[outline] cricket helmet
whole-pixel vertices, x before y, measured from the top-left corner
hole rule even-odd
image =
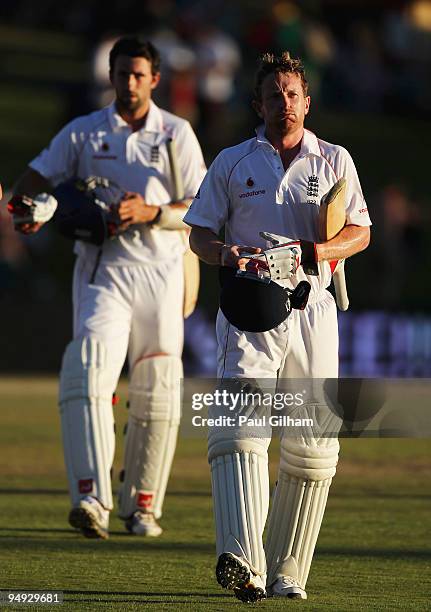
[[[57,186],[53,193],[58,202],[58,206],[53,218],[54,223],[59,233],[68,238],[75,240],[80,240],[100,246],[109,235],[106,214],[97,197],[95,189],[86,181],[74,178],[67,181]]]
[[[276,327],[286,320],[290,313],[291,308],[288,290],[271,280],[254,278],[251,274],[245,274],[237,275],[237,269],[222,266],[219,271],[219,276],[221,288],[220,295],[220,308],[227,320],[241,331],[258,332],[268,331]]]

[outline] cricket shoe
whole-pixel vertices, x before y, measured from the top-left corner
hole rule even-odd
[[[157,522],[153,513],[145,513],[137,510],[132,516],[125,521],[125,527],[131,534],[150,537],[156,537],[160,536],[163,530]]]
[[[80,500],[79,505],[71,510],[69,516],[69,524],[76,529],[80,529],[83,535],[88,538],[96,538],[107,539],[109,536],[108,530],[109,520],[109,511],[104,508],[95,497],[87,496]]]
[[[286,597],[292,599],[307,599],[307,594],[305,590],[301,588],[297,581],[293,578],[289,576],[282,576],[275,581],[271,586],[267,587],[267,592],[269,597]]]
[[[247,564],[238,557],[232,553],[223,553],[218,560],[216,570],[216,575],[218,583],[224,588],[233,590],[236,597],[242,601],[247,603],[256,602],[266,598],[266,594],[263,581],[261,577],[252,573]]]

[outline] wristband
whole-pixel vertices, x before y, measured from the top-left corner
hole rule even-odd
[[[301,251],[301,264],[306,275],[317,276],[319,275],[317,259],[317,254],[316,243],[308,241],[302,240],[300,241]]]

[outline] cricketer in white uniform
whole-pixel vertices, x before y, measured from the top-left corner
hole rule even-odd
[[[311,293],[305,310],[294,310],[282,324],[268,332],[256,333],[240,331],[219,310],[216,327],[218,342],[218,377],[227,379],[334,378],[338,377],[338,333],[335,301],[327,289],[331,281],[330,261],[349,257],[368,246],[370,220],[354,164],[348,152],[342,147],[323,141],[303,127],[310,104],[303,67],[286,52],[281,57],[264,54],[257,74],[254,107],[265,123],[256,130],[256,137],[222,151],[212,164],[184,220],[192,226],[190,242],[192,248],[206,263],[243,268],[248,259],[240,253],[257,253],[271,246],[259,235],[263,231],[301,241],[303,262],[307,254],[318,267],[318,275],[305,275],[302,267],[284,279],[283,285],[293,287],[306,278],[311,284]],[[282,433],[278,480],[268,525],[268,537],[264,548],[262,538],[269,506],[268,450],[272,427],[241,427],[209,427],[208,441],[212,480],[218,562],[216,573],[218,581],[223,587],[233,589],[236,596],[244,601],[254,601],[269,595],[306,599],[305,586],[326,503],[329,487],[336,470],[339,447],[337,436]],[[321,198],[341,176],[347,179],[347,224],[333,240],[318,244],[318,214]],[[217,236],[224,226],[225,243]]]
[[[158,51],[148,42],[135,37],[125,37],[116,42],[110,54],[110,77],[117,97],[110,106],[74,120],[62,129],[43,152],[30,163],[30,168],[16,186],[15,193],[33,196],[41,192],[48,192],[71,177],[87,178],[91,175],[105,177],[118,184],[125,193],[114,205],[120,234],[104,241],[102,247],[78,241],[75,247],[77,256],[73,282],[73,339],[64,353],[60,381],[60,403],[65,459],[72,503],[69,522],[89,537],[107,537],[109,512],[113,506],[110,471],[113,462],[115,441],[112,398],[127,354],[130,374],[128,426],[125,445],[124,478],[120,494],[119,511],[131,533],[156,536],[162,532],[156,520],[160,517],[176,442],[180,413],[179,382],[182,376],[183,318],[183,256],[187,240],[182,219],[206,172],[200,147],[190,123],[157,107],[150,97],[160,78]],[[176,143],[178,167],[183,179],[184,199],[176,203],[167,146],[169,138]],[[42,223],[21,224],[21,231],[32,234]]]

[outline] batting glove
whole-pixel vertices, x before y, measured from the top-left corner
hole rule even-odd
[[[16,195],[12,197],[7,206],[8,211],[13,217],[13,221],[15,226],[23,224],[45,223],[53,217],[58,205],[56,198],[48,193],[42,193],[33,198],[23,195]]]

